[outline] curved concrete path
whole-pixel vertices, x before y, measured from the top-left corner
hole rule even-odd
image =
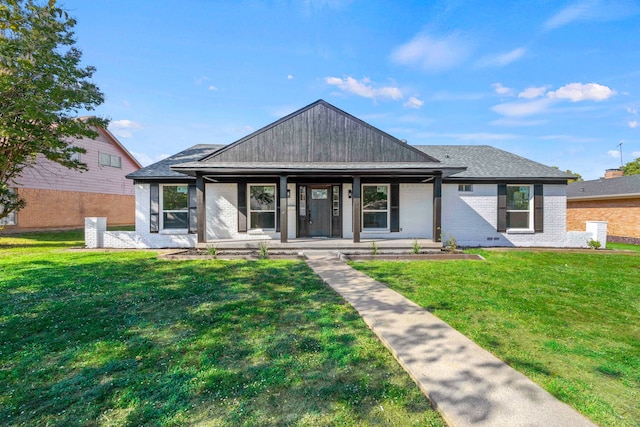
[[[337,253],[308,251],[304,253],[308,264],[323,280],[357,310],[367,324],[392,353],[451,426],[542,426],[546,427],[595,426],[592,422],[567,405],[559,401],[546,391],[421,307],[391,289],[340,261]]]

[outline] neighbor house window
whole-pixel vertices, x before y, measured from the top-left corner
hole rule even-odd
[[[188,185],[176,185],[166,184],[161,186],[162,229],[188,229]]]
[[[458,192],[473,192],[473,184],[458,184]]]
[[[99,162],[100,166],[108,166],[112,167],[121,168],[121,157],[113,155],[106,153],[99,153]]]
[[[507,229],[532,229],[532,215],[533,195],[532,186],[528,185],[507,185]]]
[[[378,184],[374,185],[362,185],[362,198],[363,202],[362,215],[363,230],[388,230],[389,218],[389,185],[385,184]]]
[[[16,212],[14,211],[10,213],[5,217],[1,219],[0,220],[0,227],[10,225],[17,225],[16,218]],[[0,204],[0,212],[1,214],[4,210],[4,206]],[[9,190],[10,193],[15,193],[15,189],[11,188]]]
[[[276,185],[253,185],[249,184],[249,217],[250,221],[249,228],[254,229],[275,230],[276,226]]]

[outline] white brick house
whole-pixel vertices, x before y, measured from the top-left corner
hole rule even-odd
[[[438,241],[454,237],[461,246],[585,246],[587,233],[569,235],[566,231],[566,184],[570,176],[558,170],[489,146],[412,146],[320,100],[277,121],[229,145],[198,145],[128,175],[136,184],[136,233],[111,233],[104,246],[133,247],[159,247],[192,246],[222,239],[276,239],[284,244],[298,238],[321,237],[359,241],[363,239],[423,238]]]

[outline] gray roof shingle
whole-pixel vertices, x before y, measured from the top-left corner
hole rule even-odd
[[[636,195],[640,197],[640,175],[630,175],[614,178],[593,180],[580,182],[576,182],[572,183],[567,186],[567,199],[608,197],[615,196],[627,196]]]
[[[496,148],[484,145],[417,145],[413,147],[422,151],[442,163],[428,165],[444,169],[466,167],[467,170],[454,174],[450,179],[479,179],[483,180],[498,179],[548,179],[565,180],[572,177],[559,170]],[[139,180],[155,180],[183,178],[188,179],[194,178],[171,169],[173,165],[190,166],[226,146],[202,144],[192,147],[154,164],[127,175],[128,178]],[[375,165],[379,168],[385,164]],[[413,166],[408,164],[403,167]]]
[[[178,178],[194,179],[194,178],[179,172],[172,170],[171,166],[200,160],[202,158],[211,154],[219,149],[224,147],[224,145],[200,144],[191,147],[167,158],[148,166],[147,166],[127,175],[127,178],[139,180],[169,179]]]
[[[518,179],[535,179],[539,178],[565,180],[571,178],[571,175],[557,169],[519,156],[497,148],[485,145],[416,145],[415,147],[427,153],[431,156],[441,161],[444,167],[453,166],[466,166],[467,170],[454,175],[450,178],[469,179],[507,179],[511,178]]]

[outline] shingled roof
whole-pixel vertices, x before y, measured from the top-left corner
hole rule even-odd
[[[499,179],[504,180],[533,179],[566,180],[572,178],[572,176],[557,169],[487,145],[417,145],[416,148],[439,160],[443,167],[456,166],[466,166],[467,169],[450,177],[451,180],[461,179],[459,180],[477,179],[484,180]]]
[[[167,158],[151,165],[147,166],[127,175],[126,178],[137,180],[157,180],[180,179],[195,179],[195,177],[191,177],[182,173],[172,170],[171,167],[180,164],[196,161],[226,146],[223,145],[200,144],[191,147]]]
[[[467,169],[450,176],[449,180],[467,180],[471,179],[486,180],[509,180],[527,179],[568,180],[571,176],[559,170],[490,146],[482,145],[423,145],[413,147],[440,161],[437,166],[444,169],[466,167]],[[187,149],[168,158],[127,175],[129,179],[144,180],[194,179],[194,177],[173,170],[172,166],[188,164],[195,165],[200,160],[227,146],[202,144]],[[369,164],[365,166],[375,169],[385,164]],[[243,165],[237,164],[238,168]]]
[[[606,198],[619,198],[640,197],[640,175],[632,175],[619,177],[570,183],[567,187],[567,199],[570,200]]]

